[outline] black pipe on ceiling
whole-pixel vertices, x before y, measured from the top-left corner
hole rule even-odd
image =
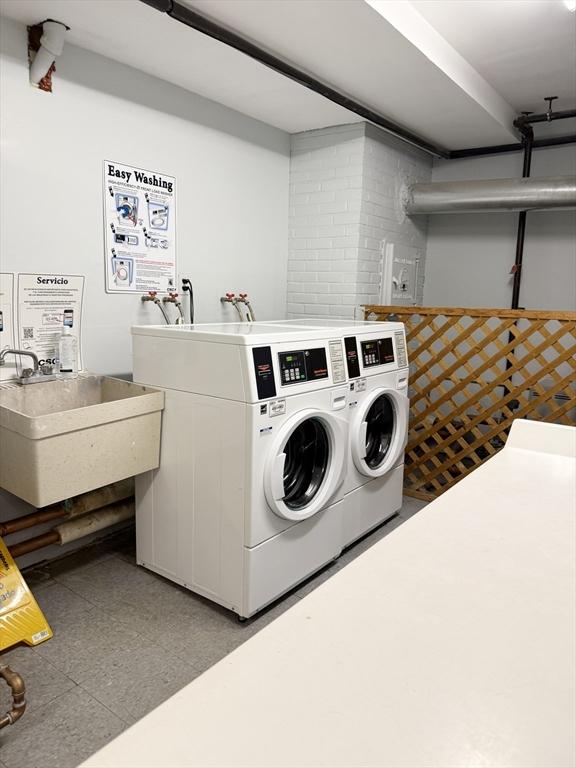
[[[523,151],[524,147],[524,143],[513,143],[509,144],[497,145],[454,150],[449,152],[449,159],[458,159],[462,158]],[[533,145],[533,149],[550,147],[576,143],[576,133],[569,135],[534,140]]]
[[[444,148],[436,145],[367,107],[337,91],[313,77],[271,54],[244,38],[174,0],[140,0],[144,3],[180,22],[249,56],[262,64],[347,109],[411,145],[437,157],[448,159],[451,154]]]
[[[542,122],[549,122],[563,119],[576,118],[576,109],[559,111],[556,112],[552,111],[545,113],[523,115],[518,119],[525,123],[532,124]]]
[[[409,144],[441,159],[457,159],[461,158],[520,151],[524,150],[524,142],[450,151],[432,143],[382,115],[361,104],[275,56],[246,39],[174,0],[140,0],[145,4],[196,30],[241,52],[266,66],[356,114]],[[520,116],[513,124],[520,130],[520,123],[524,124],[576,117],[576,110],[561,111]],[[532,145],[532,149],[576,143],[576,134],[554,138],[534,140]]]

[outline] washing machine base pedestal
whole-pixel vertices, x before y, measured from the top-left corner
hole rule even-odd
[[[202,574],[198,573],[196,578],[184,579],[177,573],[162,567],[158,562],[153,562],[153,546],[138,548],[137,560],[138,564],[238,614],[239,618],[244,620],[258,613],[339,556],[342,550],[342,515],[343,501],[338,501],[306,520],[301,521],[254,547],[242,547],[241,569],[237,571],[238,592],[236,598],[231,595],[209,589],[202,585]]]
[[[356,540],[394,515],[402,507],[402,494],[404,465],[400,464],[382,477],[374,479],[345,495],[342,504],[343,526],[343,546],[347,547]]]

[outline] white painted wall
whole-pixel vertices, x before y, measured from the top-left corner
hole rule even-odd
[[[3,18],[0,42],[2,139],[1,238],[1,270],[85,273],[84,366],[93,371],[109,373],[131,371],[129,327],[136,322],[162,322],[158,309],[141,303],[138,296],[104,294],[102,195],[102,160],[110,159],[177,176],[178,187],[177,216],[177,249],[180,275],[190,276],[195,287],[197,322],[234,317],[229,307],[222,309],[218,298],[227,290],[248,290],[259,317],[284,317],[289,163],[289,138],[288,134],[136,70],[74,46],[67,46],[57,64],[53,95],[29,87],[25,27]]]
[[[479,213],[475,214],[440,214],[428,217],[427,263],[424,296],[424,304],[432,306],[510,307],[512,292],[511,266],[514,262],[518,216],[514,213]],[[537,211],[528,213],[527,221],[520,305],[533,309],[576,310],[576,213],[571,211]],[[433,170],[432,181],[520,177],[522,172],[522,153],[499,155],[437,162]],[[576,175],[576,146],[568,146],[534,150],[531,176]]]
[[[283,318],[285,310],[288,217],[289,135],[161,80],[69,44],[57,64],[53,95],[29,87],[25,27],[3,17],[0,40],[1,149],[0,270],[11,272],[39,271],[80,273],[86,276],[83,344],[86,369],[111,374],[131,371],[130,326],[135,323],[162,322],[158,308],[141,304],[138,295],[107,295],[104,291],[102,192],[102,161],[110,159],[177,176],[177,237],[179,273],[194,280],[197,322],[235,318],[230,307],[222,307],[218,298],[227,290],[249,292],[259,318]],[[28,512],[28,506],[0,493],[0,517],[4,519]],[[53,555],[55,550],[43,550],[24,562]]]

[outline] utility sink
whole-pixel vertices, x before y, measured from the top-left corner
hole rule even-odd
[[[161,416],[164,405],[164,392],[125,381],[103,376],[82,374],[76,378],[59,380],[25,386],[10,384],[0,389],[0,487],[23,499],[36,507],[42,507],[158,467],[159,461]]]

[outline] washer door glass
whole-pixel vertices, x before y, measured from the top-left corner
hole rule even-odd
[[[293,431],[287,441],[284,449],[285,457],[283,478],[284,492],[283,502],[290,510],[301,510],[311,503],[321,487],[329,467],[330,457],[330,441],[324,424],[318,418],[309,418],[299,424]]]
[[[366,415],[365,420],[367,426],[366,433],[366,452],[365,459],[367,466],[371,469],[377,469],[384,461],[392,444],[395,430],[395,410],[389,395],[381,394],[372,404]]]

